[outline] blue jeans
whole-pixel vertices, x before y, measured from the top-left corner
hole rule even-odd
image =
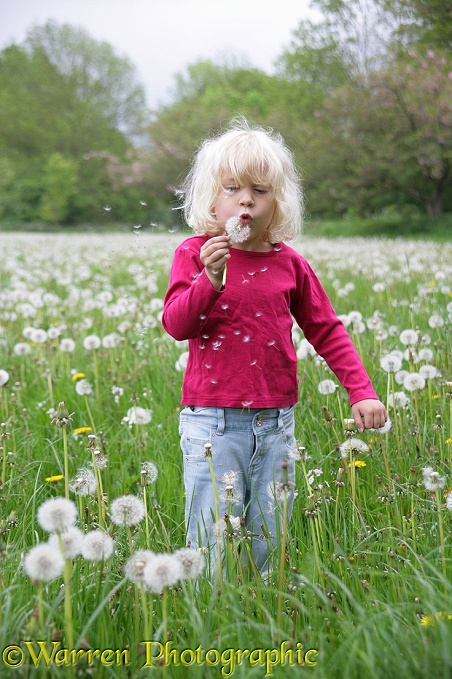
[[[262,572],[268,569],[270,556],[276,548],[281,516],[275,496],[275,488],[280,480],[283,460],[287,459],[290,490],[287,496],[288,519],[291,513],[293,501],[294,461],[293,451],[296,445],[294,434],[294,407],[277,409],[242,409],[207,407],[186,407],[180,414],[180,432],[184,464],[184,479],[186,494],[185,518],[187,538],[192,547],[213,546],[219,529],[215,529],[215,508],[214,491],[209,463],[205,454],[205,444],[210,442],[215,480],[218,492],[220,525],[225,526],[223,516],[244,517],[246,529],[252,536],[252,552],[255,563]]]

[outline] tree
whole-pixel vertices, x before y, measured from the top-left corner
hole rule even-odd
[[[314,202],[340,213],[352,208],[361,214],[367,214],[390,203],[414,202],[422,206],[431,218],[441,215],[444,197],[452,192],[452,62],[444,55],[430,51],[425,55],[411,54],[404,62],[396,61],[380,72],[373,73],[370,80],[338,89],[326,102],[316,118],[316,129],[305,136],[308,140],[306,151],[309,162],[307,169],[311,186],[310,191]]]
[[[142,139],[143,127],[148,115],[142,86],[136,81],[135,70],[127,60],[118,57],[108,44],[95,42],[82,30],[50,22],[43,26],[32,28],[23,46],[11,45],[0,53],[0,152],[8,169],[9,194],[0,201],[3,219],[32,221],[47,215],[51,222],[59,211],[66,221],[87,221],[98,218],[105,203],[113,203],[112,195],[120,183],[113,176],[112,167],[121,166],[124,176],[132,174],[124,165],[134,166],[134,140]],[[50,200],[47,172],[57,157],[75,172],[78,191],[61,209],[54,210],[55,196]],[[118,189],[123,196],[116,196],[118,207],[115,219],[132,218],[133,210],[130,201],[136,198],[135,188],[123,182]]]

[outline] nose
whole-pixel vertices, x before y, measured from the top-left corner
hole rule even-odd
[[[241,192],[240,199],[240,205],[246,206],[253,205],[254,203],[252,192],[249,188],[245,187],[244,187]]]

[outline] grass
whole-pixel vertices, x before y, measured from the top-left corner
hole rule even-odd
[[[5,234],[0,236],[0,367],[10,378],[0,389],[1,507],[0,677],[95,677],[101,679],[139,677],[299,677],[303,672],[319,679],[450,677],[452,662],[451,512],[445,504],[451,490],[451,382],[452,244],[359,238],[305,238],[296,244],[318,272],[338,313],[355,322],[347,326],[382,399],[402,391],[410,400],[406,407],[389,406],[393,426],[388,433],[353,432],[369,449],[358,454],[352,446],[343,458],[338,446],[348,440],[342,419],[351,415],[343,389],[324,397],[317,387],[323,379],[336,379],[316,356],[305,354],[301,331],[293,335],[300,354],[300,400],[295,412],[299,451],[294,512],[267,584],[236,557],[247,548],[242,536],[225,541],[227,566],[221,582],[207,568],[196,582],[182,581],[158,594],[143,590],[125,577],[124,567],[132,551],[150,548],[157,553],[172,553],[184,546],[182,465],[178,437],[179,400],[182,376],[175,363],[187,348],[164,334],[159,319],[172,253],[179,236],[64,234]],[[95,429],[95,447],[108,462],[100,473],[104,496],[68,494],[78,508],[77,526],[85,533],[98,528],[101,504],[105,506],[105,531],[116,541],[112,557],[95,563],[76,556],[66,574],[71,596],[69,608],[62,576],[41,585],[31,581],[23,567],[24,555],[49,537],[37,520],[38,509],[47,498],[65,497],[65,436],[69,479],[94,459],[89,437]],[[439,371],[416,392],[410,392],[380,366],[380,358],[395,350],[401,352],[402,368],[411,374],[430,364]],[[111,502],[125,493],[147,498],[148,519],[128,528],[112,523]],[[52,423],[51,410],[64,400],[73,419],[66,431]],[[97,350],[85,350],[83,340],[91,334],[104,338],[114,333],[120,338],[110,349],[106,341]],[[123,419],[137,406],[153,412],[150,423],[142,426]],[[154,484],[142,485],[141,463],[152,460],[160,472]],[[442,481],[437,491],[425,488],[422,470],[430,466]],[[400,341],[401,330],[415,328],[417,343],[410,348]],[[87,397],[76,393],[81,372],[94,389]],[[61,351],[62,337],[74,339],[74,352]],[[30,328],[47,330],[44,342]],[[73,632],[74,648],[66,646]]]

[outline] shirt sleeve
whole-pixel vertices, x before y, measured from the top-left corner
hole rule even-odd
[[[197,249],[192,246],[183,243],[176,249],[171,270],[169,286],[164,299],[164,307],[162,321],[164,329],[176,340],[192,339],[199,335],[217,301],[223,293],[212,286],[206,274]]]
[[[342,322],[336,315],[329,299],[319,280],[307,262],[301,258],[296,264],[296,276],[297,282],[296,289],[292,297],[291,311],[307,340],[311,343],[318,354],[323,357],[349,395],[350,405],[364,399],[378,399],[366,370]]]

